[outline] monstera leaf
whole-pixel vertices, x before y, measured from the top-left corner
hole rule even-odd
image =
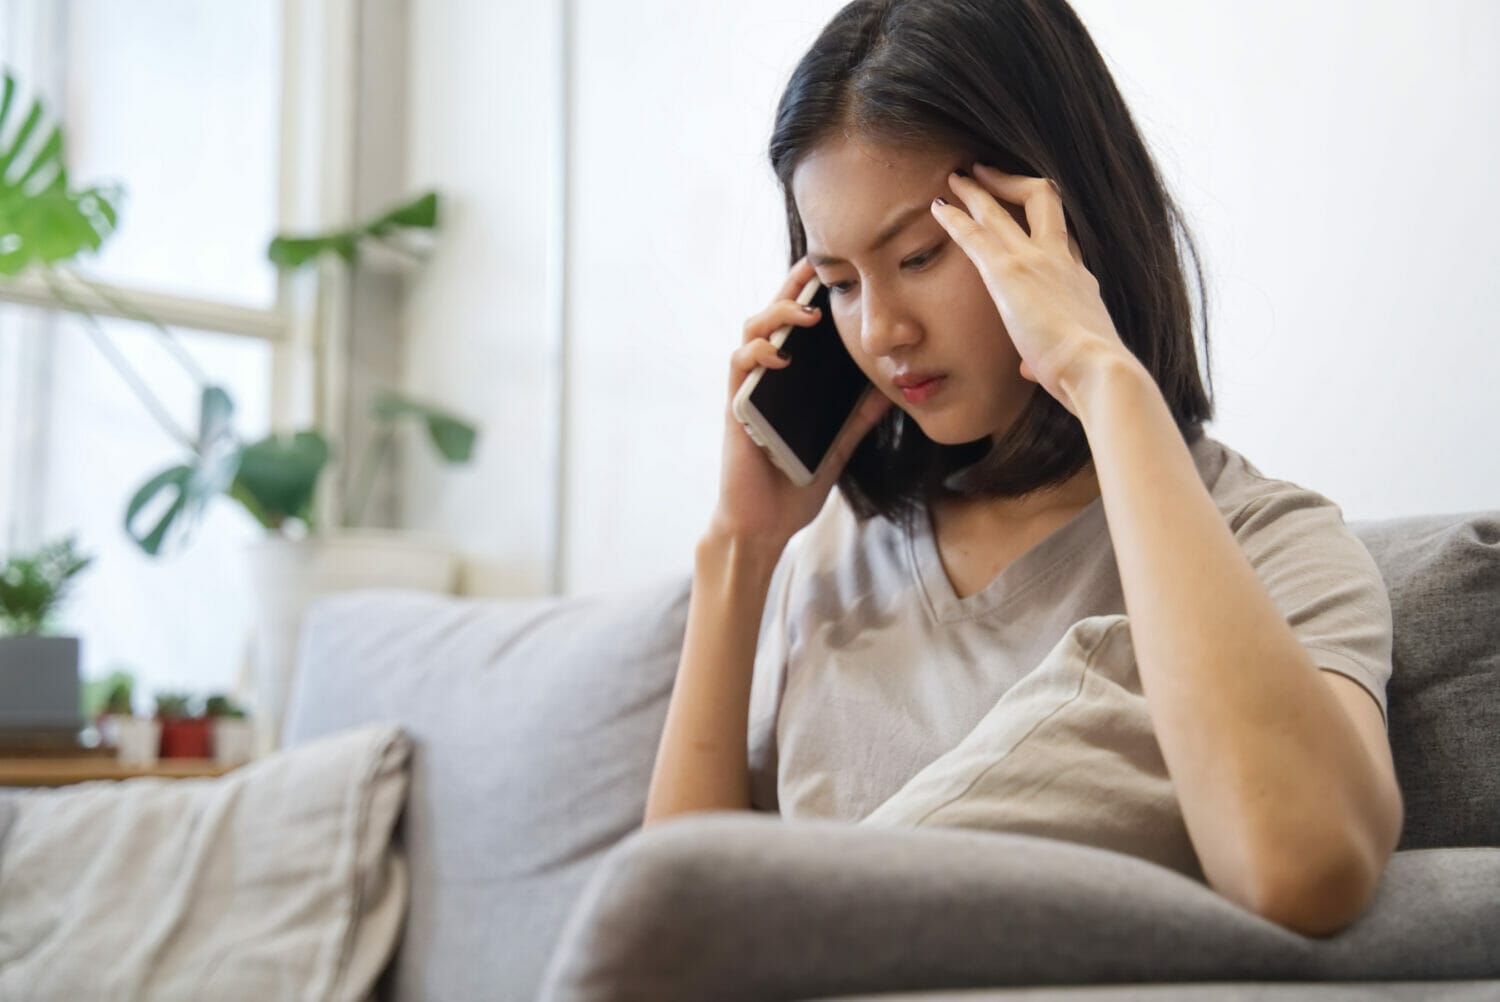
[[[0,100],[0,274],[15,276],[34,264],[51,265],[74,258],[81,253],[97,251],[116,226],[115,189],[92,188],[69,190],[61,128],[54,124],[48,132],[41,104],[34,100],[14,131],[10,129],[13,111],[17,109],[15,80],[7,71]]]
[[[314,431],[300,431],[291,436],[271,436],[243,448],[240,453],[238,471],[230,491],[231,496],[241,501],[262,524],[271,530],[279,529],[287,519],[294,517],[312,525],[312,503],[319,477],[331,454],[331,448],[322,435]]]
[[[124,523],[127,534],[149,555],[158,555],[166,539],[175,530],[186,534],[194,525],[209,501],[230,488],[240,464],[240,450],[231,425],[233,402],[221,387],[209,386],[201,394],[198,438],[189,462],[173,466],[155,475],[136,491],[128,504]],[[166,508],[149,531],[142,533],[135,524],[147,505],[165,491],[169,498]]]

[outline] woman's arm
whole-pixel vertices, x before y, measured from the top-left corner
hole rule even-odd
[[[712,531],[698,543],[684,646],[649,789],[644,826],[685,812],[709,810],[747,810],[751,808],[747,744],[750,690],[759,629],[773,571],[779,558],[780,548],[753,543]]]
[[[1062,381],[1088,436],[1117,562],[1144,694],[1186,823],[1210,884],[1222,894],[1276,922],[1310,935],[1324,935],[1347,925],[1366,907],[1399,838],[1404,811],[1377,706],[1343,679],[1319,670],[1267,593],[1207,491],[1160,391],[1143,366],[1127,353],[1101,350],[1073,369]]]

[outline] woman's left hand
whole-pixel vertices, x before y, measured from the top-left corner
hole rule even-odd
[[[1020,375],[1039,384],[1075,415],[1079,416],[1064,385],[1076,385],[1084,367],[1114,355],[1131,355],[1121,341],[1099,291],[1099,283],[1083,264],[1079,246],[1067,231],[1062,203],[1054,186],[1048,179],[1008,174],[976,162],[970,178],[949,174],[949,184],[962,205],[934,201],[931,212],[976,266],[1021,357]],[[1024,207],[1025,229],[1000,201]]]

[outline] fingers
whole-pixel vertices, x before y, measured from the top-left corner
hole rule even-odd
[[[768,368],[779,368],[789,364],[789,360],[781,357],[778,353],[778,349],[768,340],[756,340],[745,344],[734,351],[731,357],[731,368],[733,373],[740,374],[748,373],[758,366],[763,365]]]
[[[742,343],[769,337],[777,330],[786,325],[809,326],[818,322],[821,318],[821,311],[814,307],[805,308],[793,300],[779,299],[746,321],[743,331]]]
[[[801,259],[793,265],[783,285],[778,291],[774,298],[795,300],[805,285],[815,275],[815,270],[805,254]]]
[[[1049,242],[1060,243],[1067,241],[1067,228],[1059,190],[1051,179],[1009,174],[984,164],[974,163],[972,179],[949,174],[949,184],[975,218],[1010,240],[1027,236],[1020,224],[997,203],[997,199],[1023,207],[1027,228],[1032,236]]]
[[[789,364],[789,360],[779,356],[777,347],[767,338],[756,338],[745,342],[732,353],[729,378],[729,392],[731,397],[738,391],[742,383],[755,368],[762,365],[768,368],[781,368]]]
[[[778,369],[788,363],[777,354],[777,347],[768,339],[780,328],[788,326],[810,326],[822,320],[820,309],[798,303],[795,298],[814,274],[814,268],[804,255],[792,268],[774,300],[763,310],[748,319],[743,328],[741,346],[732,354],[729,378],[730,395],[736,393],[747,376],[758,365]]]

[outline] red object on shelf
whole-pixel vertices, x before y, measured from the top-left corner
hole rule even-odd
[[[196,718],[161,718],[160,757],[165,758],[211,758],[211,722],[208,717]]]

